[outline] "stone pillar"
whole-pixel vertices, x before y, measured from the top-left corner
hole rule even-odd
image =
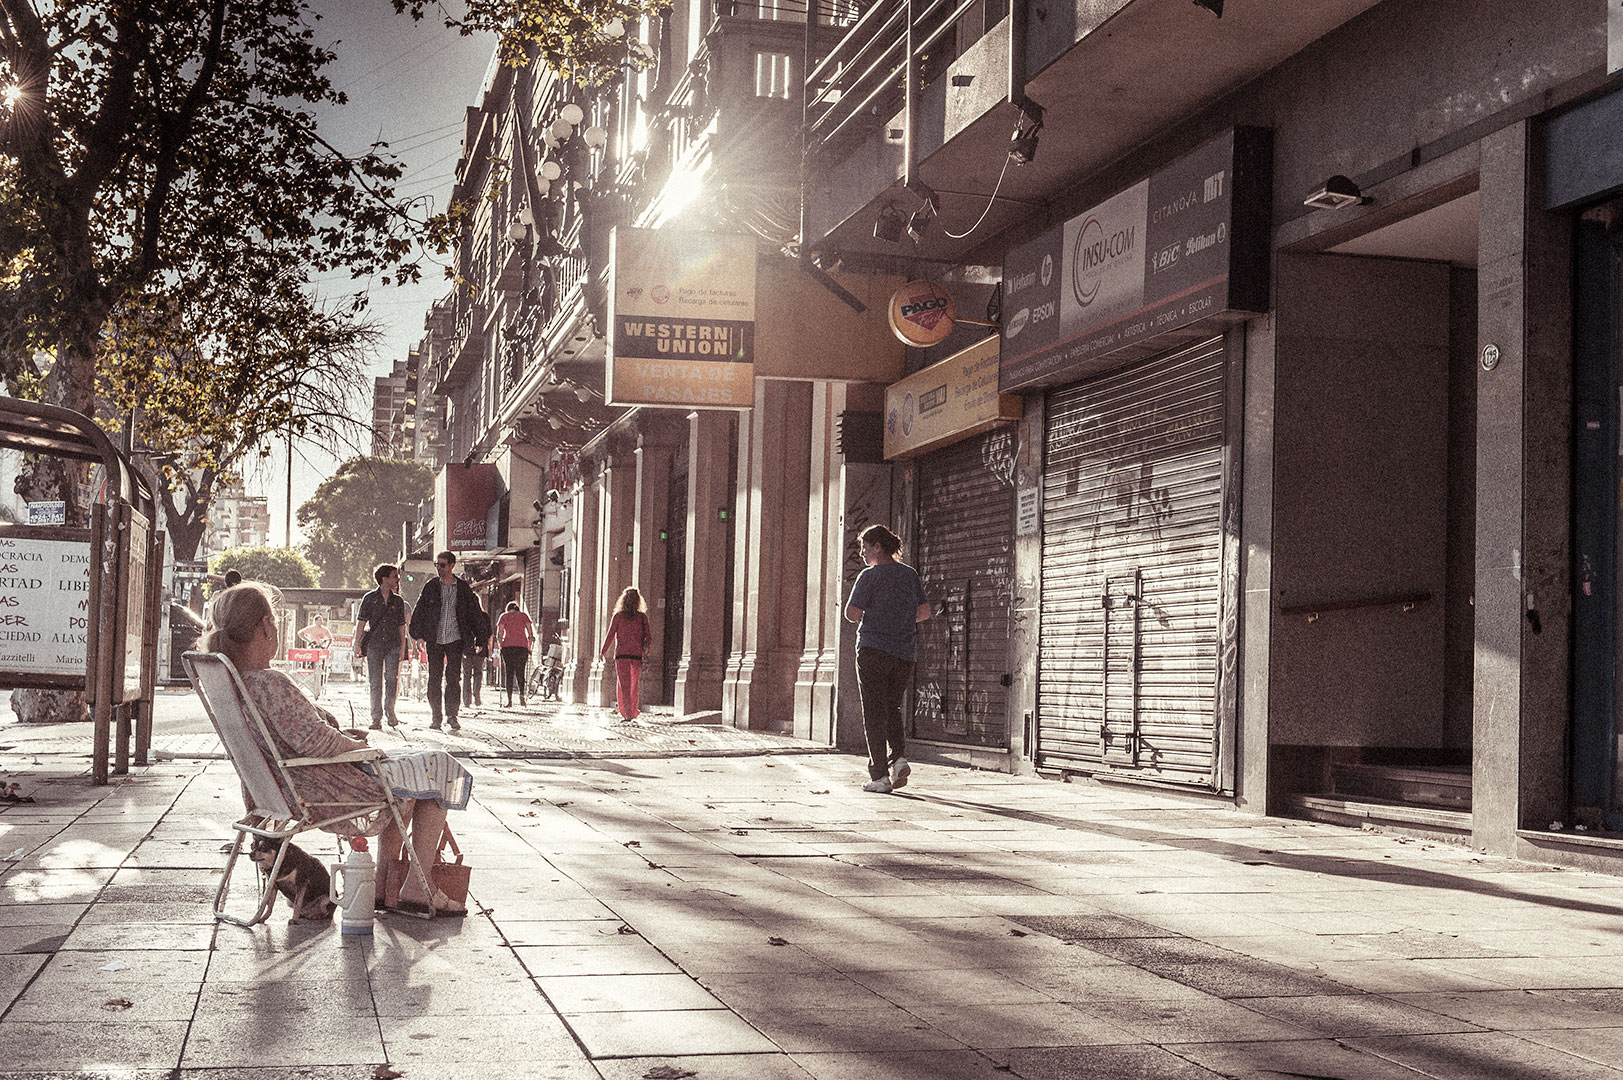
[[[574,536],[573,567],[569,606],[572,613],[565,644],[566,665],[563,684],[570,701],[580,703],[588,702],[588,688],[598,640],[598,589],[599,491],[591,462],[581,461],[580,466],[580,486],[573,497],[571,530]]]
[[[846,399],[845,383],[822,381],[812,383],[809,465],[808,541],[804,641],[794,688],[793,736],[827,745],[834,744],[841,612],[844,604],[842,565],[844,554],[841,530],[841,461],[838,448],[837,423]]]
[[[733,641],[723,688],[723,722],[744,729],[791,731],[793,722],[795,677],[803,645],[805,626],[806,581],[799,570],[806,565],[811,385],[802,381],[756,380],[755,406],[740,424],[733,600]]]
[[[620,593],[633,583],[634,549],[634,526],[636,506],[637,457],[630,441],[616,440],[601,463],[598,480],[599,499],[598,514],[599,521],[597,613],[597,635],[591,643],[592,664],[587,703],[608,707],[615,705],[615,673],[613,655],[604,661],[598,654]]]
[[[640,697],[643,703],[663,704],[664,627],[665,623],[667,546],[661,535],[667,531],[671,467],[676,448],[658,435],[645,432],[639,436],[636,452],[635,509],[633,517],[634,578],[643,595],[653,631],[652,641],[645,657]]]
[[[678,668],[673,706],[679,716],[718,711],[722,703],[723,651],[723,605],[731,601],[723,594],[726,574],[725,526],[717,511],[728,504],[729,463],[733,417],[726,412],[700,411],[690,414],[687,538],[683,655]]]
[[[1500,358],[1492,370],[1477,369],[1475,640],[1473,703],[1473,844],[1498,854],[1517,854],[1517,827],[1541,827],[1564,816],[1568,781],[1565,758],[1570,720],[1571,428],[1571,220],[1543,211],[1538,204],[1538,171],[1527,121],[1488,135],[1482,142],[1480,178],[1478,356],[1487,345],[1497,346]]]

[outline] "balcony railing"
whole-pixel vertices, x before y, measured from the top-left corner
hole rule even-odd
[[[805,136],[809,157],[836,143],[858,139],[902,110],[906,103],[906,69],[913,72],[915,92],[942,72],[958,52],[958,21],[983,0],[881,0],[866,11],[846,35],[807,76]]]

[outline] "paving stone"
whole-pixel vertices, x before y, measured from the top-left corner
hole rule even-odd
[[[616,1012],[718,1009],[723,1007],[721,1002],[686,974],[595,975],[537,978],[537,984],[559,1013]]]
[[[1219,1080],[1221,1074],[1203,1068],[1158,1046],[1108,1046],[1012,1049],[1004,1052],[1011,1072],[1025,1080]]]
[[[1316,1033],[1294,1024],[1269,1018],[1237,1003],[1207,998],[1123,1001],[1101,1001],[1080,1004],[1076,1007],[1134,1036],[1141,1041],[1162,1044],[1170,1043],[1234,1041],[1241,1039],[1262,1041],[1312,1038]]]
[[[477,1064],[539,1061],[580,1060],[581,1053],[565,1026],[555,1014],[525,1014],[520,1021],[508,1016],[435,1015],[379,1018],[389,1062],[413,1080],[416,1063],[428,1062]]]
[[[101,1021],[74,1022],[11,1020],[0,1020],[0,1045],[5,1048],[5,1068],[12,1071],[68,1072],[119,1067],[129,1069],[173,1068],[180,1062],[182,1046],[188,1034],[187,1022],[136,1022],[112,1025]]]
[[[795,1054],[792,1060],[807,1073],[819,1080],[1004,1080],[1012,1075],[988,1054],[972,1050],[923,1050],[896,1052],[879,1051],[837,1054]]]
[[[1356,1049],[1365,1049],[1440,1080],[1616,1080],[1617,1070],[1533,1041],[1496,1031],[1453,1035],[1423,1035],[1351,1040],[1346,1044]]]
[[[1069,1004],[1055,1002],[1044,1004],[1031,1003],[979,1006],[921,1007],[909,1010],[948,1036],[974,1049],[997,1049],[1040,1046],[1074,1046],[1136,1043],[1142,1041],[1130,1032]]]
[[[196,984],[171,985],[161,981],[145,979],[83,981],[55,978],[46,972],[18,996],[7,1016],[9,1020],[66,1023],[138,1024],[142,1023],[192,1020],[197,1011],[198,989]]]
[[[592,1058],[607,1058],[698,1055],[776,1054],[781,1048],[741,1018],[727,1010],[694,1011],[620,1012],[595,1012],[565,1015],[564,1020]]]
[[[1300,1041],[1203,1043],[1165,1046],[1164,1050],[1180,1059],[1228,1080],[1280,1080],[1284,1078],[1333,1078],[1337,1080],[1420,1080],[1427,1075],[1388,1059],[1375,1052],[1329,1040]]]
[[[514,948],[515,954],[528,972],[535,977],[587,975],[614,975],[679,973],[681,969],[649,943],[637,937],[626,937],[616,944],[585,946],[522,946]]]

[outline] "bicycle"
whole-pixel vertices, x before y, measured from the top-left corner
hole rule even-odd
[[[560,646],[554,645],[540,659],[534,666],[527,681],[526,696],[536,701],[561,700],[560,690],[563,667]]]

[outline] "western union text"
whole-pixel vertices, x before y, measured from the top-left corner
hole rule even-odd
[[[660,322],[626,320],[621,323],[620,330],[628,345],[635,342],[631,350],[641,354],[650,344],[659,354],[678,356],[735,356],[742,350],[742,335],[738,328],[717,326],[685,325]]]

